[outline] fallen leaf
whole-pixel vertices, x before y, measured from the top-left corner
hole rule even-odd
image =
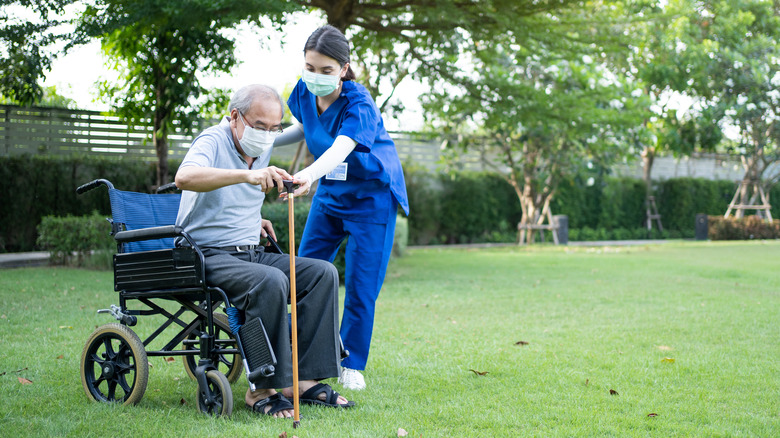
[[[529,342],[520,340],[522,341],[519,341],[515,342],[515,345],[526,346],[524,345],[529,345]]]
[[[408,433],[405,429],[401,428],[399,428],[397,432],[397,436],[400,437],[404,437],[408,435]]]
[[[673,350],[673,348],[668,346],[663,345],[656,347],[660,350],[665,351],[669,351]]]
[[[661,361],[665,363],[674,363],[675,361],[675,359],[674,358],[666,357],[661,360]]]
[[[7,319],[7,316],[5,314],[1,314],[3,315],[0,315],[0,319]]]
[[[288,432],[284,431],[279,435],[279,438],[287,438],[287,433]]]
[[[56,360],[57,359],[64,359],[64,355],[60,354],[62,355],[57,356]]]
[[[70,326],[66,326],[62,325],[64,326],[59,326],[60,329],[71,329],[74,327]]]
[[[589,383],[589,379],[586,379],[585,383],[586,387]]]
[[[27,379],[22,377],[18,377],[18,380],[21,384],[26,385],[32,384],[33,382]]]
[[[485,372],[479,371],[472,369],[469,370],[473,372],[477,375],[482,376],[488,375],[486,374],[490,373],[486,371]]]
[[[619,394],[616,390],[612,389],[609,390],[610,395],[619,395]]]
[[[167,357],[166,356],[165,361],[171,363],[175,361],[175,358],[173,357]]]
[[[181,398],[180,403],[180,405],[186,405],[187,403],[185,399],[183,398]]]
[[[655,417],[660,416],[656,413],[651,413],[646,416],[650,417]]]

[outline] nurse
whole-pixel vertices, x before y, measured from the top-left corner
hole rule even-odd
[[[327,25],[314,31],[305,43],[303,76],[294,89],[288,101],[290,112],[300,122],[276,139],[274,146],[299,142],[305,138],[309,150],[316,159],[313,164],[294,175],[298,187],[294,193],[296,197],[307,194],[313,182],[319,180],[299,249],[299,256],[333,261],[342,241],[346,239],[345,303],[340,332],[345,347],[351,354],[343,361],[339,381],[345,388],[357,390],[365,388],[365,380],[360,371],[365,370],[371,341],[376,300],[383,283],[392,247],[398,206],[408,216],[409,208],[402,167],[394,143],[387,133],[377,106],[364,86],[353,82],[355,76],[349,65],[350,53],[348,40],[337,28]]]

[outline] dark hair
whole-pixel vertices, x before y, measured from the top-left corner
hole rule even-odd
[[[349,43],[343,33],[338,29],[330,25],[325,25],[315,30],[307,40],[304,49],[304,55],[308,50],[313,50],[336,60],[342,67],[350,61],[350,52]],[[350,65],[343,79],[345,81],[356,79]]]

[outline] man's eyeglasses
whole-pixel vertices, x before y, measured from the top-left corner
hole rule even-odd
[[[266,129],[252,126],[249,122],[243,115],[239,110],[239,114],[245,123],[245,125],[257,132],[261,133],[265,132],[273,136],[280,136],[283,132],[283,128]]]

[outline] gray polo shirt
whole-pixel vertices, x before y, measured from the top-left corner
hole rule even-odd
[[[265,195],[261,187],[244,183],[224,187],[208,192],[183,191],[176,224],[182,226],[200,247],[217,247],[258,244],[261,236],[261,210]],[[225,117],[219,125],[211,127],[202,132],[193,142],[180,167],[195,166],[228,169],[248,169],[248,165],[235,147],[229,122],[229,117]],[[252,169],[260,169],[268,166],[271,153],[271,149],[253,161]]]

